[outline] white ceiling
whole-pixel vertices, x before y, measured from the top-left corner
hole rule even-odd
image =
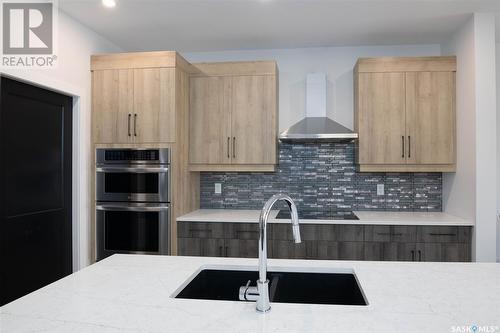
[[[62,10],[127,51],[156,50],[205,51],[241,49],[291,48],[308,47],[440,43],[452,34],[474,12],[489,11],[497,13],[497,22],[500,17],[500,0],[325,0],[117,0],[117,6],[112,9],[104,8],[99,0],[58,0]],[[497,35],[500,41],[500,30],[497,25]]]

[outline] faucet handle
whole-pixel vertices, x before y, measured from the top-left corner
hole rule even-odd
[[[258,290],[256,286],[250,286],[252,280],[248,280],[245,286],[241,286],[239,289],[239,300],[244,301],[255,301],[259,298],[259,294]]]

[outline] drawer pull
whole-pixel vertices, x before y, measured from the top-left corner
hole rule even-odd
[[[254,233],[258,234],[260,232],[257,230],[237,230],[235,231],[237,234],[242,233]]]
[[[422,261],[421,250],[418,250],[418,261]]]
[[[449,233],[429,233],[429,235],[434,236],[451,236],[455,237],[456,235],[457,234]]]
[[[411,250],[411,255],[412,261],[415,261],[415,251],[413,250]]]
[[[388,232],[384,233],[382,232],[378,232],[377,235],[382,236],[403,236],[403,233],[396,233]]]
[[[192,235],[196,233],[210,233],[213,231],[209,229],[191,229],[190,228],[189,233]]]

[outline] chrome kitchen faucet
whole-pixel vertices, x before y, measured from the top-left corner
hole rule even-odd
[[[291,212],[291,219],[293,235],[295,243],[301,243],[298,214],[296,205],[290,197],[284,194],[275,194],[266,202],[261,211],[259,222],[259,278],[257,281],[257,286],[249,286],[250,281],[244,286],[240,287],[239,296],[239,300],[245,300],[256,301],[256,308],[258,312],[264,313],[270,311],[271,308],[269,298],[269,281],[266,276],[267,274],[267,222],[273,205],[278,201],[282,200],[286,202]]]

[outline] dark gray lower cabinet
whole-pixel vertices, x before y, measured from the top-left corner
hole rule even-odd
[[[466,262],[471,260],[471,227],[443,226],[365,226],[365,260],[382,260],[413,261],[449,261]]]
[[[329,225],[301,224],[301,244],[294,243],[290,224],[269,224],[267,233],[268,239],[268,258],[295,259],[356,260],[392,261],[471,261],[471,227],[425,226],[397,226],[375,225]],[[178,254],[189,256],[237,257],[248,258],[258,258],[258,242],[259,236],[257,223],[217,223],[195,222],[178,222]]]
[[[197,222],[178,222],[178,254],[188,256],[234,257],[254,258],[258,256],[258,241],[259,237],[258,230],[258,224],[254,223],[219,223]]]

